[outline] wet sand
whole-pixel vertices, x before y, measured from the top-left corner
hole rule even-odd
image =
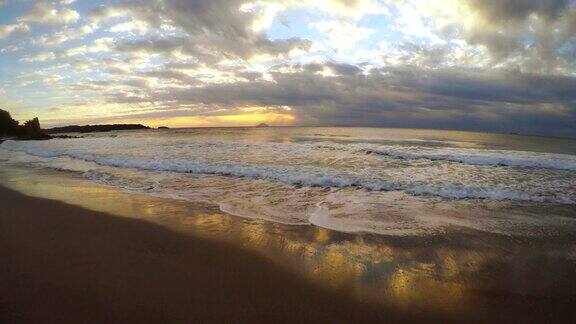
[[[358,233],[345,234],[314,226],[293,226],[236,217],[223,213],[213,206],[125,191],[93,183],[73,174],[32,168],[1,168],[0,183],[10,189],[0,190],[0,322],[60,322],[64,321],[123,322],[146,321],[277,322],[435,322],[448,319],[464,322],[542,322],[563,323],[576,321],[576,233],[564,230],[541,236],[500,235],[457,228],[441,235],[399,237]],[[557,211],[569,215],[571,211]]]
[[[0,323],[27,322],[185,322],[313,322],[317,323],[397,321],[419,321],[423,319],[409,314],[358,303],[345,296],[312,285],[254,253],[227,244],[177,233],[155,224],[91,211],[52,200],[28,197],[0,186],[0,287]]]

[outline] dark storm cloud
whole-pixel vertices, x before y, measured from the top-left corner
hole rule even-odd
[[[475,8],[491,21],[499,23],[507,23],[521,21],[534,14],[547,19],[557,19],[565,10],[569,4],[569,0],[470,0],[470,5]]]
[[[474,0],[466,2],[473,13],[482,18],[466,28],[453,27],[457,30],[457,37],[465,39],[469,44],[483,46],[489,51],[493,66],[508,61],[507,64],[513,64],[526,71],[545,73],[575,69],[574,60],[576,49],[575,37],[576,33],[576,8],[574,1],[564,0]]]
[[[188,85],[198,85],[203,84],[198,79],[191,76],[185,73],[179,71],[171,70],[159,70],[157,71],[152,71],[142,72],[138,74],[144,77],[151,77],[159,79],[175,81],[181,83]]]
[[[260,80],[256,81],[209,85],[187,89],[175,88],[141,97],[116,93],[108,97],[111,102],[172,102],[175,106],[183,104],[213,105],[230,109],[247,106],[291,106],[300,123],[318,125],[351,125],[417,127],[469,129],[501,131],[515,131],[531,133],[553,133],[559,135],[576,135],[576,92],[570,90],[576,88],[576,77],[558,77],[519,73],[511,74],[480,72],[466,72],[450,69],[431,71],[408,67],[375,69],[366,74],[347,73],[329,77],[316,73],[319,69],[297,65],[295,72],[288,73],[272,72],[273,81]],[[334,63],[324,64],[321,69],[333,67]]]
[[[393,74],[399,89],[410,90],[465,100],[524,104],[561,102],[568,103],[576,99],[576,81],[574,77],[533,74],[505,71],[473,73],[455,69],[439,71],[424,71],[417,69],[382,69],[383,73],[389,72]]]
[[[356,75],[362,72],[362,70],[358,67],[354,65],[350,64],[346,64],[329,62],[326,65],[332,72],[338,75]]]

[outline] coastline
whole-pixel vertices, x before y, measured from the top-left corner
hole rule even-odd
[[[375,308],[355,302],[342,295],[327,292],[280,268],[260,256],[227,244],[177,233],[152,223],[95,212],[56,201],[26,196],[0,186],[0,204],[3,210],[0,220],[0,256],[3,261],[0,272],[3,293],[0,302],[0,322],[52,322],[76,320],[99,322],[132,321],[146,322],[173,321],[296,322],[300,321],[332,323],[341,322],[371,322],[385,319],[394,321],[419,320],[416,316],[384,311],[383,307]]]

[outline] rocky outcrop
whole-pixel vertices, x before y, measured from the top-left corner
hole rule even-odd
[[[18,133],[17,135],[19,139],[28,140],[41,140],[50,139],[51,137],[42,131],[38,117],[28,121],[26,121],[23,125],[18,128]]]
[[[0,136],[8,137],[12,137],[16,139],[23,140],[41,140],[50,139],[51,137],[42,131],[38,117],[25,122],[23,125],[19,125],[18,121],[12,119],[9,112],[0,109]]]
[[[0,136],[14,136],[17,128],[18,127],[18,123],[16,120],[12,119],[8,111],[0,110]]]

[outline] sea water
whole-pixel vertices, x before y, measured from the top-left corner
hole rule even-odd
[[[576,140],[530,136],[433,130],[359,128],[268,127],[264,128],[199,128],[164,130],[125,131],[85,134],[82,138],[56,139],[45,141],[6,141],[0,145],[0,164],[56,169],[65,172],[73,172],[93,181],[128,190],[195,202],[215,204],[223,211],[232,215],[292,225],[313,225],[343,232],[362,232],[386,235],[419,235],[439,233],[461,228],[503,234],[528,235],[555,235],[576,231]]]

